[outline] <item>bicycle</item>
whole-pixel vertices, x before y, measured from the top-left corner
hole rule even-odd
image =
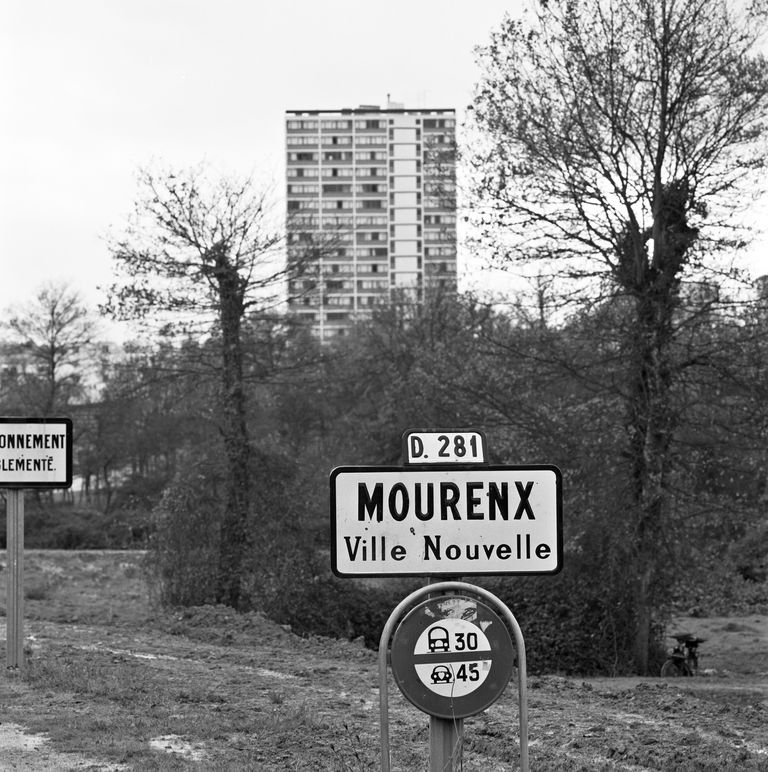
[[[671,636],[677,640],[677,645],[673,648],[670,656],[661,667],[661,677],[684,677],[696,675],[698,670],[698,646],[706,640],[687,633],[676,633]]]

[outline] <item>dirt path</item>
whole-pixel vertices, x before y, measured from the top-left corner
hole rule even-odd
[[[27,605],[26,640],[29,661],[25,673],[0,675],[0,769],[183,770],[221,770],[358,772],[379,769],[378,672],[376,654],[352,642],[299,638],[256,614],[239,615],[218,606],[163,613],[149,607],[136,565],[129,554],[62,556],[39,553],[27,560],[36,590]],[[765,664],[768,618],[679,619],[708,642],[702,647],[702,666],[710,674],[691,679],[528,677],[530,769],[571,772],[711,770],[718,772],[768,770],[768,668]],[[518,694],[513,680],[497,703],[480,715],[465,720],[464,772],[497,772],[518,769]],[[428,768],[428,718],[404,700],[390,677],[389,687],[392,770],[415,772]],[[0,616],[0,645],[6,639]]]
[[[248,631],[226,628],[226,624],[171,626],[172,632],[38,621],[29,624],[31,661],[55,657],[77,661],[85,656],[95,671],[108,666],[127,669],[131,678],[147,680],[173,692],[178,701],[251,715],[293,716],[297,727],[273,747],[251,748],[254,758],[242,769],[377,769],[378,737],[378,674],[374,653],[346,642],[300,639],[261,619]],[[768,701],[768,677],[735,675],[664,681],[657,679],[575,679],[547,676],[529,678],[530,753],[533,769],[596,770],[673,770],[690,761],[692,769],[768,769],[768,744],[764,732]],[[516,689],[512,683],[501,700],[480,716],[466,720],[465,770],[515,770],[518,753],[516,730],[518,718]],[[39,721],[32,721],[32,731],[10,728],[6,734],[15,739],[16,769],[62,769],[142,769],[119,759],[112,763],[91,755],[60,755],[38,733]],[[390,684],[391,728],[395,770],[423,769],[427,742],[425,717],[404,701],[394,685]],[[144,739],[147,747],[174,757],[181,768],[201,768],[221,755],[234,736],[197,738],[194,732],[159,731]],[[12,719],[16,726],[29,725],[30,714],[40,711],[40,691],[17,679],[9,681]],[[83,698],[76,693],[59,695],[59,702],[44,709],[51,718]],[[310,717],[313,737],[301,729]],[[357,753],[359,766],[345,766]],[[249,731],[243,726],[242,743]]]

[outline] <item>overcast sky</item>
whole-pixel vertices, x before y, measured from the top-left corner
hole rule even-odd
[[[463,112],[478,76],[472,47],[487,42],[491,28],[499,24],[507,8],[518,13],[519,2],[451,0],[389,0],[379,3],[339,0],[4,0],[0,14],[0,76],[1,80],[0,165],[0,309],[25,299],[45,280],[67,281],[93,303],[101,298],[95,286],[110,283],[111,265],[102,237],[124,222],[136,195],[135,169],[153,163],[190,166],[204,160],[225,172],[267,174],[283,187],[284,110],[353,107],[363,104],[386,104],[387,95],[408,107],[452,107]]]
[[[0,11],[0,314],[9,304],[26,301],[44,280],[67,281],[94,304],[102,298],[96,287],[110,283],[111,264],[103,239],[111,227],[121,228],[136,195],[135,169],[155,163],[189,167],[204,160],[225,172],[266,174],[283,188],[284,114],[287,109],[337,108],[386,103],[387,95],[408,107],[456,108],[461,119],[479,75],[472,48],[486,43],[507,10],[519,16],[522,0],[385,0],[374,4],[353,0],[3,0]]]

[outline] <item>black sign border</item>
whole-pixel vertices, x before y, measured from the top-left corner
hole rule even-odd
[[[390,658],[390,665],[394,679],[403,695],[417,708],[430,715],[445,719],[457,719],[477,715],[497,701],[505,689],[512,675],[515,647],[509,630],[500,615],[481,600],[471,596],[458,594],[428,599],[411,609],[398,626],[392,639]],[[491,620],[491,624],[483,629],[489,640],[492,652],[490,671],[482,684],[471,693],[457,697],[445,697],[437,694],[424,685],[416,672],[413,651],[418,638],[427,627],[434,623],[451,617],[437,617],[423,612],[430,606],[450,599],[465,599],[477,605],[479,615]]]
[[[434,577],[455,578],[459,576],[523,576],[554,575],[560,572],[563,566],[562,489],[562,471],[556,465],[523,465],[451,464],[449,465],[430,465],[426,467],[411,465],[397,467],[378,465],[356,466],[340,466],[333,469],[330,475],[330,504],[331,568],[335,576],[347,578],[410,577]],[[469,574],[458,574],[454,571],[429,571],[346,573],[338,571],[336,541],[337,532],[335,480],[340,473],[383,472],[389,473],[400,472],[414,473],[468,471],[487,471],[552,471],[556,478],[556,530],[558,562],[554,569],[543,571],[516,570],[500,571],[480,571]]]
[[[39,482],[7,483],[0,481],[0,489],[62,489],[71,487],[73,479],[73,424],[71,419],[66,417],[45,418],[37,417],[18,417],[0,416],[0,425],[13,424],[33,424],[64,425],[66,429],[66,440],[65,455],[66,459],[65,482]]]

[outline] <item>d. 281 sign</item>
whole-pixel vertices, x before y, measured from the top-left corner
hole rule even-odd
[[[409,430],[403,434],[403,457],[408,465],[460,465],[485,463],[487,455],[485,437],[481,432],[472,430],[460,431],[432,430]]]

